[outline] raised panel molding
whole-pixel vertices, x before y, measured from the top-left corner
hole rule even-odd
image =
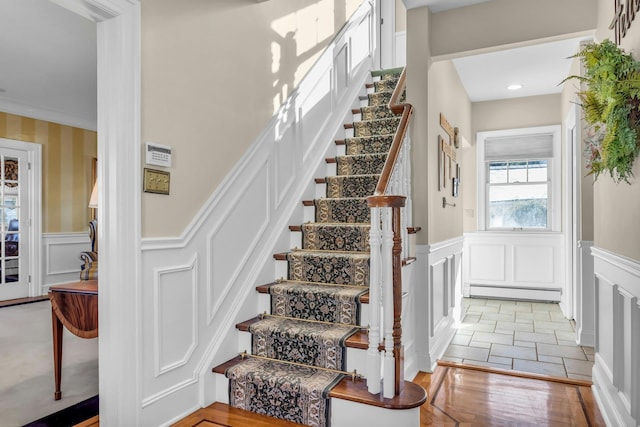
[[[513,261],[514,282],[530,283],[553,284],[554,280],[554,248],[550,246],[513,245],[512,249],[513,251]],[[550,267],[552,268],[540,268],[540,266]]]
[[[460,268],[463,256],[463,238],[461,237],[430,245],[416,245],[416,283],[421,284],[426,283],[426,286],[420,285],[415,287],[416,305],[419,309],[415,313],[416,325],[416,347],[419,369],[428,372],[432,371],[437,360],[442,357],[455,333],[455,323],[460,320],[459,316],[462,299]]]
[[[155,377],[159,376],[186,364],[189,360],[197,345],[198,327],[198,259],[196,255],[189,264],[155,270],[154,286],[154,337]],[[169,350],[174,354],[168,355]]]
[[[463,290],[465,296],[491,297],[551,301],[560,301],[564,286],[565,271],[566,267],[563,260],[563,235],[559,233],[516,233],[479,232],[465,234],[465,251],[468,255],[463,264]]]
[[[593,371],[593,390],[600,409],[608,425],[624,426],[628,427],[640,425],[640,262],[616,254],[596,247],[591,248],[594,259],[595,289],[596,356]]]
[[[65,283],[78,280],[81,267],[80,253],[86,251],[90,251],[90,242],[88,233],[47,233],[42,235],[43,255],[43,285],[46,287],[61,283]]]

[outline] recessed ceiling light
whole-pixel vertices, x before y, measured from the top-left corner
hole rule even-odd
[[[512,84],[508,86],[507,85],[507,89],[513,91],[521,89],[523,86],[522,84],[514,83],[516,84]]]

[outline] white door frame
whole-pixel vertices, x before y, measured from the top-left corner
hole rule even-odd
[[[382,69],[393,68],[395,64],[395,0],[377,0],[380,8],[380,29],[379,33],[380,41],[379,49],[380,55],[380,66]]]
[[[41,193],[42,177],[41,173],[42,167],[42,146],[37,143],[32,143],[4,138],[0,138],[0,146],[7,148],[26,152],[28,160],[31,166],[29,171],[28,192],[28,206],[30,222],[30,226],[28,242],[28,257],[29,261],[28,274],[30,277],[28,292],[28,296],[33,297],[43,295],[41,271],[42,235],[42,198]],[[19,227],[23,227],[22,223]]]
[[[577,307],[577,301],[580,291],[578,282],[578,244],[580,232],[580,173],[580,144],[578,140],[577,116],[577,104],[572,103],[569,111],[564,121],[565,149],[565,184],[563,201],[564,211],[565,255],[566,270],[565,279],[565,290],[562,303],[563,312],[567,318],[575,318],[578,312]]]
[[[97,38],[98,110],[97,124],[98,154],[98,237],[100,252],[99,309],[99,366],[100,424],[107,426],[140,426],[142,385],[141,362],[141,163],[140,124],[140,0],[51,0],[96,23]]]

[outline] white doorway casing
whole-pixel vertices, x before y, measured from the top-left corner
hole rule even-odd
[[[107,426],[129,426],[140,425],[141,414],[140,399],[141,392],[140,345],[141,316],[140,243],[141,238],[140,87],[140,0],[53,0],[58,4],[96,23],[97,39],[98,85],[98,183],[99,190],[98,203],[100,262],[99,334],[100,424]]]
[[[27,188],[20,191],[27,191],[27,209],[29,221],[27,239],[23,240],[23,235],[20,231],[21,244],[20,251],[27,251],[26,259],[28,263],[25,270],[22,263],[20,268],[21,276],[26,276],[29,285],[24,289],[26,294],[10,295],[5,299],[40,296],[43,292],[41,276],[41,239],[42,205],[41,189],[42,175],[41,171],[42,155],[42,146],[39,144],[0,138],[0,147],[24,153],[29,164]],[[27,225],[22,220],[20,225],[21,229]],[[24,173],[21,169],[20,173]]]

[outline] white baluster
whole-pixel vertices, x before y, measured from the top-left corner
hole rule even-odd
[[[380,341],[380,310],[381,304],[380,291],[380,265],[381,261],[380,256],[381,232],[380,227],[380,208],[373,207],[371,211],[370,246],[370,275],[369,298],[370,323],[369,328],[369,346],[367,352],[367,383],[368,391],[373,394],[380,394],[381,370],[381,357],[378,348]]]
[[[386,398],[393,398],[395,394],[395,363],[393,351],[393,325],[394,315],[393,292],[393,274],[392,255],[393,243],[392,212],[392,208],[383,208],[382,213],[382,286],[383,308],[383,320],[385,347],[383,385],[383,396]]]

